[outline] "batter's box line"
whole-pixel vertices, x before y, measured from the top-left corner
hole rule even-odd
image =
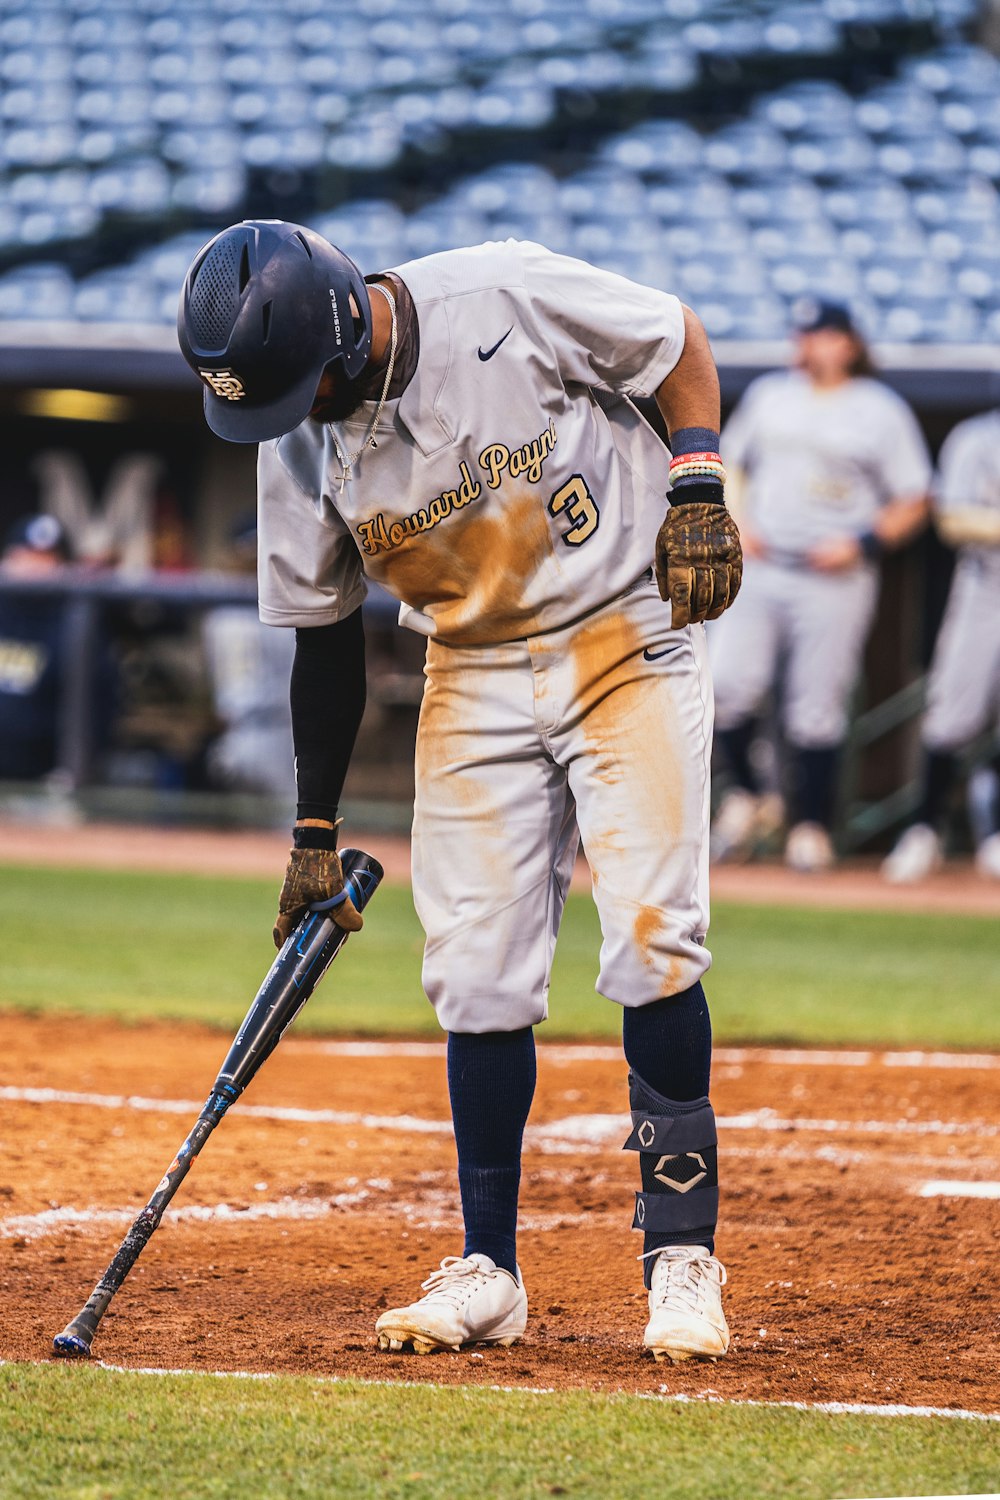
[[[717,1117],[720,1130],[754,1130],[783,1133],[831,1133],[897,1136],[914,1135],[997,1137],[1000,1133],[1000,1125],[983,1121],[900,1120],[890,1121],[786,1118],[764,1108],[735,1115]],[[452,1135],[451,1121],[404,1115],[377,1115],[336,1110],[245,1104],[241,1102],[233,1106],[233,1112],[252,1118],[300,1124],[320,1124],[413,1134]],[[48,1105],[59,1103],[94,1108],[119,1109],[176,1114],[196,1113],[201,1106],[193,1100],[158,1099],[141,1096],[106,1095],[10,1085],[0,1087],[0,1100]],[[620,1133],[627,1133],[627,1116],[584,1114],[526,1128],[524,1141],[544,1149],[547,1141],[600,1145],[615,1141]]]

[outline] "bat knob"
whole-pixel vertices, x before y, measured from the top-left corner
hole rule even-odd
[[[53,1352],[56,1357],[71,1359],[89,1358],[91,1354],[91,1346],[88,1341],[76,1334],[64,1332],[53,1339]]]

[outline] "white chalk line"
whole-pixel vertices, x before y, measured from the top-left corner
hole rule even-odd
[[[923,1184],[917,1191],[917,1196],[924,1198],[949,1197],[959,1197],[983,1199],[1000,1200],[1000,1182],[992,1181],[970,1181],[950,1179],[933,1179]]]
[[[321,1198],[282,1197],[278,1199],[236,1205],[225,1203],[168,1208],[164,1215],[164,1223],[209,1223],[233,1228],[249,1222],[310,1222],[358,1207],[394,1189],[390,1179],[370,1179],[367,1184]],[[0,1239],[36,1240],[72,1228],[123,1227],[136,1217],[135,1206],[102,1209],[61,1206],[30,1214],[14,1215],[0,1220]],[[411,1228],[432,1231],[460,1227],[461,1220],[455,1195],[425,1186],[418,1204],[393,1197],[393,1212]],[[958,1197],[1000,1199],[1000,1183],[931,1178],[910,1190],[921,1198]],[[556,1227],[589,1223],[606,1216],[592,1212],[574,1213],[559,1209],[548,1213],[521,1213],[518,1226],[525,1232],[546,1232]],[[746,1154],[735,1150],[730,1156]]]
[[[331,1195],[328,1199],[305,1199],[285,1198],[238,1207],[224,1203],[213,1205],[191,1205],[165,1211],[163,1223],[210,1222],[234,1225],[254,1221],[317,1220],[339,1210],[353,1207],[372,1196],[368,1189]],[[136,1218],[137,1208],[83,1209],[64,1206],[0,1220],[0,1237],[30,1239],[40,1238],[66,1228],[81,1227],[122,1226],[130,1223]]]
[[[419,1134],[451,1134],[450,1122],[431,1120],[406,1114],[395,1116],[381,1116],[349,1111],[256,1105],[240,1102],[236,1107],[241,1115],[292,1123],[358,1126],[374,1130],[392,1128],[404,1133]],[[196,1116],[203,1106],[204,1100],[159,1099],[133,1095],[105,1095],[45,1088],[20,1088],[13,1086],[1,1086],[0,1100],[44,1104],[68,1104],[94,1108],[117,1109]]]
[[[149,1367],[125,1367],[98,1359],[92,1363],[111,1374],[159,1378],[176,1377],[267,1382],[286,1379],[306,1380],[311,1384],[360,1387],[390,1391],[398,1396],[401,1391],[416,1389],[446,1392],[483,1390],[498,1394],[531,1397],[565,1396],[578,1389],[591,1396],[602,1395],[607,1401],[638,1399],[666,1404],[727,1406],[761,1409],[781,1409],[825,1414],[896,1418],[940,1418],[981,1423],[1000,1423],[1000,1412],[979,1412],[962,1408],[843,1402],[764,1401],[755,1399],[723,1397],[714,1392],[690,1393],[671,1393],[664,1388],[657,1392],[620,1390],[612,1393],[596,1393],[577,1387],[570,1388],[511,1386],[496,1384],[469,1386],[423,1381],[398,1381],[266,1371],[216,1370]],[[14,1366],[16,1362],[0,1360],[0,1365]]]
[[[896,1068],[977,1070],[1000,1071],[1000,1054],[912,1050],[904,1051],[747,1047],[720,1046],[713,1049],[713,1061],[726,1065],[767,1064],[794,1066],[820,1066],[847,1067],[882,1066]],[[355,1058],[445,1058],[446,1045],[438,1042],[369,1040],[326,1041],[297,1037],[284,1042],[285,1047]],[[620,1046],[596,1044],[568,1044],[539,1042],[538,1051],[540,1061],[564,1065],[580,1062],[623,1062],[623,1055]]]
[[[390,1179],[370,1179],[365,1186],[356,1187],[357,1179],[349,1178],[348,1189],[321,1199],[290,1196],[247,1204],[220,1203],[168,1209],[163,1217],[166,1223],[209,1222],[235,1228],[246,1222],[315,1221],[338,1211],[351,1210],[394,1188]],[[39,1239],[63,1230],[126,1225],[136,1217],[136,1206],[102,1209],[73,1207],[66,1205],[0,1219],[0,1238]],[[451,1177],[444,1170],[421,1174],[420,1201],[408,1202],[393,1196],[393,1213],[414,1229],[436,1231],[460,1227],[461,1220],[454,1191],[433,1186]],[[888,1158],[866,1150],[843,1151],[827,1146],[804,1150],[791,1145],[780,1147],[777,1160],[832,1163],[836,1165],[865,1165],[877,1158],[882,1166],[894,1164],[911,1175],[933,1169],[937,1159],[902,1155]],[[910,1189],[916,1196],[1000,1198],[1000,1184],[930,1178]],[[524,1232],[547,1232],[554,1228],[587,1223],[606,1216],[589,1211],[577,1214],[561,1209],[546,1213],[521,1211],[518,1224]],[[730,1145],[726,1151],[727,1161],[760,1159],[760,1149]],[[539,1181],[562,1181],[562,1169],[538,1172]],[[579,1153],[579,1147],[563,1144],[557,1154]]]
[[[314,1222],[354,1208],[374,1198],[379,1190],[386,1195],[391,1185],[384,1183],[379,1186],[336,1194],[327,1199],[299,1199],[287,1197],[267,1203],[234,1206],[230,1204],[196,1205],[165,1211],[163,1223],[211,1223],[224,1228],[237,1228],[248,1222]],[[34,1241],[75,1229],[124,1228],[136,1218],[136,1208],[78,1209],[66,1206],[0,1220],[0,1239]],[[427,1196],[421,1204],[406,1203],[392,1197],[392,1212],[411,1230],[424,1232],[461,1231],[462,1221],[457,1195],[440,1193]],[[519,1213],[518,1225],[521,1232],[534,1233],[609,1220],[619,1223],[621,1213],[596,1214],[592,1211],[575,1214],[557,1210],[547,1213]]]
[[[790,1133],[858,1134],[894,1136],[970,1136],[989,1138],[1000,1136],[1000,1125],[988,1121],[896,1120],[846,1120],[830,1118],[788,1118],[767,1107],[717,1119],[719,1129]],[[321,1124],[409,1134],[451,1135],[451,1122],[407,1115],[378,1115],[360,1112],[245,1104],[241,1102],[233,1107],[247,1117],[305,1124]],[[0,1087],[0,1101],[42,1104],[61,1104],[117,1110],[190,1115],[195,1116],[202,1106],[200,1101],[149,1098],[143,1096],[108,1095],[44,1088],[23,1088],[9,1085]],[[627,1116],[614,1114],[581,1114],[526,1128],[525,1143],[541,1150],[559,1150],[576,1145],[602,1145],[623,1137],[628,1131]]]

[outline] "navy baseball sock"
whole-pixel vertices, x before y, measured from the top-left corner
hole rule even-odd
[[[679,994],[623,1011],[623,1041],[625,1056],[640,1091],[643,1083],[663,1098],[658,1101],[652,1097],[640,1100],[639,1107],[659,1110],[664,1100],[679,1104],[708,1098],[710,1082],[712,1032],[708,1004],[700,981]],[[645,1232],[644,1253],[685,1242],[706,1244],[710,1252],[715,1249],[712,1237],[687,1237],[682,1233]],[[643,1192],[662,1191],[654,1177],[658,1156],[644,1152],[640,1158]]]
[[[937,830],[943,820],[952,788],[956,779],[958,768],[958,758],[953,752],[925,750],[922,771],[923,792],[921,802],[912,821],[927,824]]]
[[[477,1034],[449,1033],[447,1063],[450,1099],[458,1157],[458,1171],[465,1227],[464,1254],[483,1253],[512,1274],[516,1274],[516,1229],[522,1136],[535,1088],[536,1068],[533,1032],[530,1027],[518,1031]]]
[[[744,719],[727,730],[716,728],[715,737],[727,767],[737,786],[756,795],[758,791],[758,785],[750,757],[750,750],[757,723],[752,717]]]
[[[816,823],[829,830],[832,821],[837,789],[837,775],[841,746],[836,745],[825,747],[795,747],[794,752],[793,823],[805,822]]]

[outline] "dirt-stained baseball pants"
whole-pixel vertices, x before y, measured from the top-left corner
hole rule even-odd
[[[413,854],[413,897],[426,934],[423,984],[444,1029],[461,1032],[514,1031],[546,1018],[551,959],[580,835],[588,861],[603,934],[597,990],[622,1006],[638,1006],[691,987],[708,969],[707,835],[712,698],[702,625],[672,632],[669,612],[650,580],[567,628],[493,647],[452,647],[430,640],[417,748]]]

